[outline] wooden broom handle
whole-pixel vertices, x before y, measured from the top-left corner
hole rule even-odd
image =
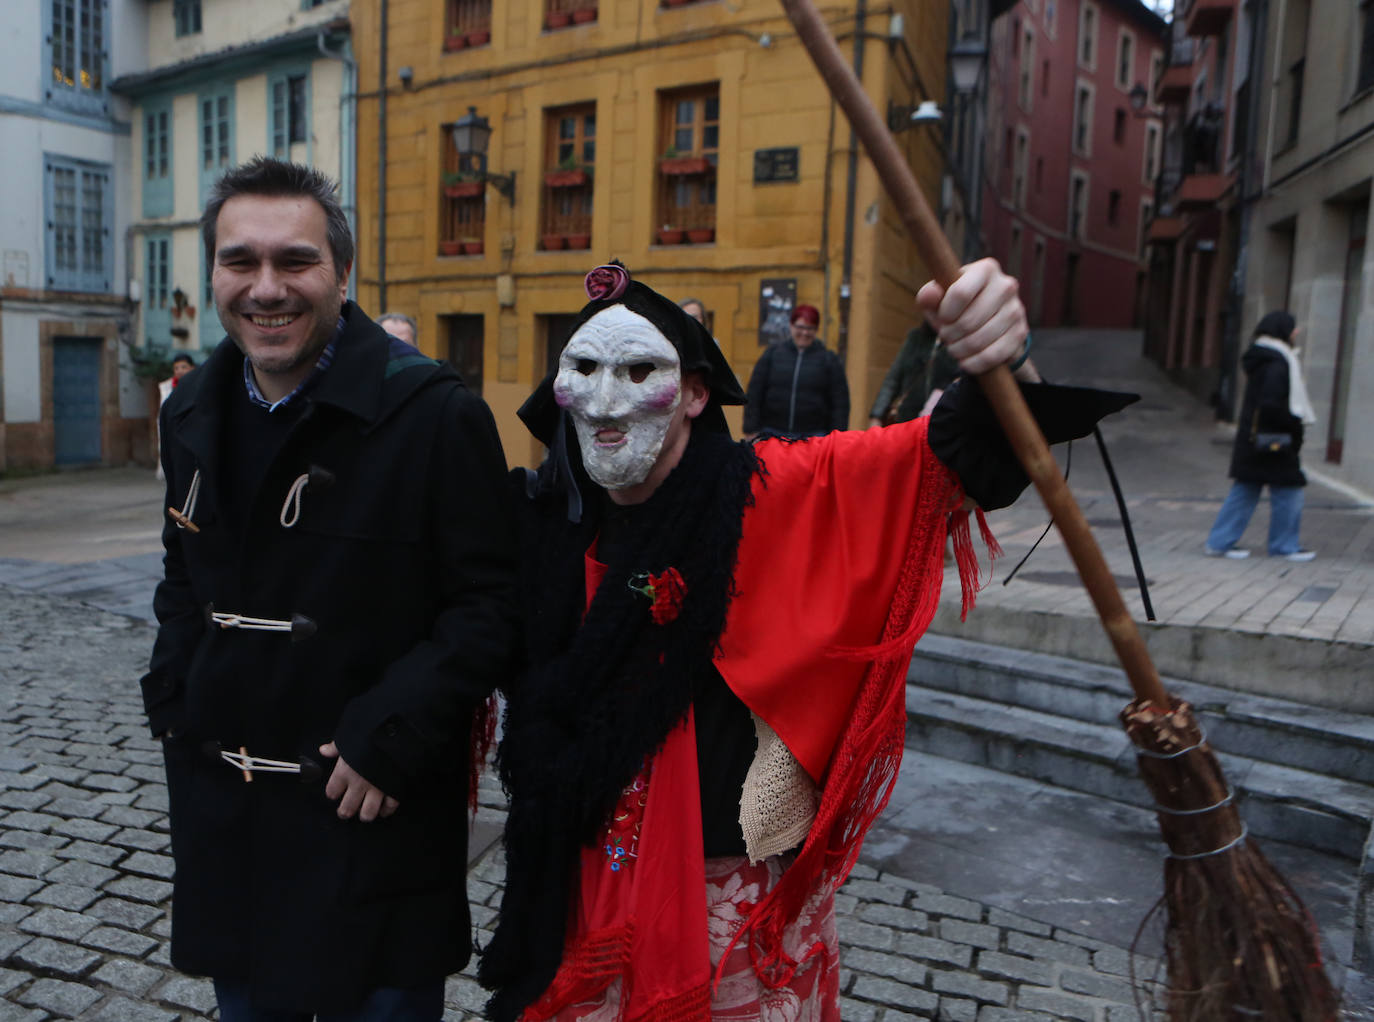
[[[1167,711],[1169,700],[1137,626],[1127,610],[1104,557],[1012,375],[1004,364],[977,377],[1016,455],[1039,492],[1060,533],[1137,697]],[[817,67],[862,142],[921,255],[938,282],[947,288],[959,275],[961,266],[905,159],[822,20],[811,0],[781,0],[785,11]]]

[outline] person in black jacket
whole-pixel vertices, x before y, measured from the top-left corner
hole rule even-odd
[[[1249,556],[1249,551],[1235,546],[1248,525],[1264,486],[1270,489],[1269,555],[1293,561],[1311,561],[1316,554],[1299,546],[1299,535],[1306,480],[1298,461],[1306,426],[1316,423],[1293,343],[1297,332],[1296,321],[1287,311],[1277,310],[1266,314],[1257,325],[1254,342],[1241,358],[1248,382],[1234,443],[1229,475],[1235,479],[1208,537],[1205,548],[1206,555],[1241,559]]]
[[[514,546],[505,462],[491,413],[449,368],[386,333],[345,296],[354,243],[330,181],[310,168],[261,157],[230,171],[216,185],[201,221],[216,307],[228,336],[165,404],[161,419],[169,515],[163,531],[165,576],[154,594],[159,631],[142,688],[151,731],[163,739],[175,864],[171,958],[177,969],[213,978],[222,1022],[310,1019],[436,1022],[442,1016],[444,978],[467,963],[472,943],[464,870],[474,725],[491,690],[507,676],[514,639]]]
[[[815,436],[847,428],[849,415],[849,391],[843,363],[816,335],[820,314],[814,306],[802,304],[795,307],[790,316],[791,342],[772,345],[766,349],[756,364],[749,381],[743,419],[743,433],[747,439],[759,434],[793,437]]]

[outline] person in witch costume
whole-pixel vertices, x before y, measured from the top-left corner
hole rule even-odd
[[[524,667],[510,686],[497,768],[511,801],[505,836],[506,882],[497,929],[481,957],[478,979],[493,992],[486,1011],[495,1020],[838,1019],[839,966],[832,897],[857,858],[863,835],[888,798],[903,748],[905,667],[938,602],[946,537],[952,529],[967,605],[978,575],[965,497],[986,508],[1009,504],[1027,483],[975,387],[953,386],[930,419],[798,441],[732,442],[721,408],[745,398],[723,355],[701,324],[615,263],[587,274],[588,301],[552,373],[519,412],[550,453],[537,472],[518,470]],[[987,260],[971,265],[947,292],[930,283],[917,299],[969,374],[1016,360],[1019,378],[1038,379],[1024,356],[1027,329],[1015,282]],[[1028,383],[1027,398],[1051,441],[1085,435],[1099,417],[1134,398]]]

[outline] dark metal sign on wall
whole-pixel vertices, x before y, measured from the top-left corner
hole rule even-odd
[[[795,147],[776,148],[755,150],[753,183],[796,182],[799,178],[799,149]]]

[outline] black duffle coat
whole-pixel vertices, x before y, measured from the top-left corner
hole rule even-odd
[[[1269,348],[1252,344],[1242,356],[1242,367],[1246,374],[1246,387],[1235,435],[1229,475],[1238,481],[1256,484],[1285,487],[1304,486],[1307,481],[1300,464],[1300,452],[1304,438],[1304,423],[1290,412],[1288,362],[1280,353]],[[1289,433],[1293,439],[1291,446],[1280,451],[1258,450],[1255,444],[1255,433]]]
[[[228,339],[179,386],[162,411],[162,451],[169,505],[181,509],[198,474],[198,493],[189,514],[199,532],[165,524],[165,577],[154,597],[160,627],[143,691],[152,731],[164,739],[174,863],[172,962],[184,972],[245,983],[262,1007],[308,1011],[344,1010],[377,986],[416,986],[461,969],[473,947],[465,884],[471,719],[475,708],[506,675],[513,642],[514,548],[503,455],[491,413],[450,368],[393,341],[350,301],[335,356],[251,495],[225,493],[238,474],[229,459],[263,457],[225,434],[228,402],[243,398],[243,356]],[[401,803],[393,817],[369,823],[339,820],[323,789],[331,765],[316,750],[332,739],[350,766]],[[256,773],[250,783],[216,753],[244,748],[254,756],[307,763],[305,775]],[[212,611],[297,622],[292,634],[221,627],[210,621]],[[282,525],[293,481],[306,477],[295,524]]]

